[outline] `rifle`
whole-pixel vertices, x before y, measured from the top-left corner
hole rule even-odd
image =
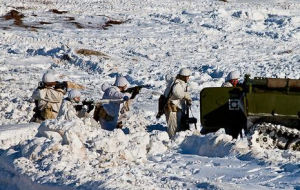
[[[134,99],[135,98],[138,93],[139,95],[139,93],[142,88],[146,88],[148,89],[152,86],[150,85],[141,85],[133,87],[132,87],[125,90],[124,92],[126,92],[132,94],[130,98],[130,99]]]
[[[91,112],[94,108],[94,101],[90,100],[85,100],[81,102],[83,103],[82,104],[78,104],[74,106],[76,111],[78,111],[82,110],[85,105],[87,108],[87,113]]]
[[[190,129],[189,125],[192,124],[196,125],[195,126],[195,129],[197,129],[196,122],[197,124],[197,118],[193,117],[189,117],[190,105],[186,104],[187,106],[185,112],[184,114],[183,112],[183,115],[181,119],[181,123],[179,131],[183,131],[188,130]]]
[[[58,82],[60,81],[46,83],[41,81],[41,82],[38,83],[38,89],[43,89],[47,87],[48,86],[54,86],[54,89],[61,89],[66,90],[68,87],[68,82],[64,81],[62,82]]]
[[[122,103],[125,101],[122,99],[104,99],[100,100],[83,100],[81,104],[74,105],[77,106],[82,106],[86,105],[88,106],[95,105],[99,105],[113,103]]]
[[[30,121],[31,122],[36,122],[40,123],[40,122],[45,120],[46,119],[42,116],[41,111],[38,106],[38,100],[35,100],[35,108],[33,110],[34,114]]]
[[[84,86],[71,82],[67,81],[63,81],[63,82],[58,81],[46,83],[41,81],[41,82],[38,83],[38,89],[43,89],[47,87],[48,86],[54,86],[54,89],[58,89],[67,90],[68,88],[79,89],[84,89]]]

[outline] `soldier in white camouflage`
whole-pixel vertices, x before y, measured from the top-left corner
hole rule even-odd
[[[239,81],[238,81],[240,77],[240,73],[237,71],[231,71],[227,76],[225,80],[225,83],[222,84],[222,87],[236,87]]]
[[[37,122],[39,123],[45,120],[50,119],[55,119],[57,116],[60,109],[61,104],[65,94],[66,94],[68,88],[76,88],[80,89],[84,88],[83,86],[75,84],[76,83],[66,82],[58,82],[59,78],[58,78],[57,74],[52,71],[49,71],[44,74],[42,78],[42,82],[39,83],[39,87],[33,92],[32,98],[35,102],[35,106],[34,111],[35,113],[30,121],[33,122]]]
[[[188,91],[187,86],[188,88],[187,83],[191,74],[190,70],[186,68],[182,68],[176,77],[168,81],[168,84],[163,96],[167,97],[167,104],[165,107],[165,111],[166,119],[168,126],[167,132],[168,132],[170,138],[173,138],[176,133],[184,127],[182,122],[184,114],[186,110],[192,103],[192,100]]]

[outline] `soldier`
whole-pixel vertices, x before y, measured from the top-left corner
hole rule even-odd
[[[176,133],[177,132],[181,130],[184,126],[182,124],[183,117],[188,105],[190,106],[192,102],[191,98],[187,90],[187,83],[191,74],[190,70],[186,68],[182,68],[179,73],[174,79],[170,80],[164,93],[164,95],[167,99],[167,103],[165,109],[165,113],[168,126],[168,130],[167,131],[169,135],[170,138],[173,138]]]
[[[240,78],[240,73],[237,71],[231,71],[227,76],[225,80],[225,83],[222,84],[222,87],[236,87],[238,83],[238,79]]]
[[[35,113],[30,121],[33,122],[37,122],[39,123],[47,119],[54,119],[56,118],[60,108],[64,95],[66,94],[67,88],[76,88],[80,89],[84,88],[83,86],[79,85],[69,82],[58,82],[58,78],[56,73],[55,73],[51,71],[45,73],[42,78],[42,82],[39,83],[39,87],[33,92],[32,98],[35,102],[35,106],[34,111]]]
[[[77,104],[80,102],[81,94],[78,90],[73,89],[68,92],[68,97],[64,99],[64,100],[60,108],[57,118],[59,120],[63,119],[66,120],[72,120],[78,118],[87,118],[89,117],[89,113],[93,110],[94,106],[92,104],[85,101],[84,100],[82,105]]]
[[[94,114],[94,118],[95,120],[100,122],[102,128],[108,130],[113,130],[116,128],[121,128],[122,126],[121,122],[117,119],[119,119],[121,103],[122,104],[123,102],[123,106],[128,102],[130,94],[125,92],[129,84],[129,83],[125,77],[117,77],[113,86],[107,87],[109,86],[102,86],[102,90],[104,91],[104,94],[102,98],[104,100],[109,99],[107,100],[112,100],[111,102],[102,104],[96,106]],[[124,112],[129,109],[122,109]],[[114,100],[121,100],[119,101],[112,101]],[[130,106],[128,105],[123,108]]]

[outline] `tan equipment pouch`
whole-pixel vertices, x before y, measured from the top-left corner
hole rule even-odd
[[[103,107],[102,105],[96,105],[94,113],[94,118],[97,122],[98,120],[99,122],[100,118],[105,120],[108,121],[113,121],[114,117],[110,116]]]
[[[47,107],[41,112],[41,116],[46,119],[55,119],[56,118],[56,114],[54,114],[54,112],[52,108],[53,107]]]
[[[181,110],[174,104],[170,101],[168,101],[165,109],[166,109],[167,112],[177,112]]]

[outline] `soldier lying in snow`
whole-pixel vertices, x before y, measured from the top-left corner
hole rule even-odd
[[[39,83],[39,87],[33,92],[32,98],[35,102],[35,106],[34,111],[35,113],[30,121],[33,122],[39,122],[39,123],[47,119],[54,119],[56,118],[60,108],[62,101],[64,95],[65,95],[68,88],[77,88],[81,89],[84,87],[70,82],[58,82],[57,83],[58,79],[55,73],[51,72],[48,72],[43,75],[42,82]]]
[[[81,105],[77,104],[80,102],[81,93],[77,90],[72,90],[68,92],[68,97],[64,99],[59,111],[57,118],[57,119],[61,120],[72,120],[78,118],[84,118],[89,116],[88,114],[92,111],[94,107],[92,104]]]

